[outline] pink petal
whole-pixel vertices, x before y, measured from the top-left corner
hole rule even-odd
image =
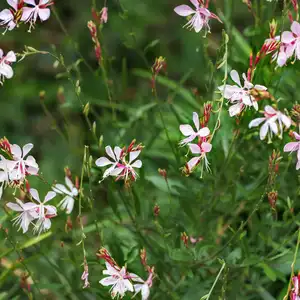
[[[190,1],[195,7],[197,10],[199,8],[199,4],[198,0],[190,0]]]
[[[193,128],[189,125],[180,125],[180,129],[181,133],[185,136],[190,136],[196,133],[194,131]]]
[[[17,204],[10,202],[5,205],[10,208],[12,210],[20,212],[23,211],[23,208],[21,207]]]
[[[116,168],[112,170],[109,174],[111,176],[117,176],[125,169],[120,167],[118,168]]]
[[[278,55],[277,60],[277,64],[280,68],[281,67],[285,65],[288,58],[285,52],[280,52]]]
[[[41,20],[44,21],[48,19],[49,19],[50,15],[51,12],[49,8],[44,8],[46,9],[40,9],[38,10],[38,14]]]
[[[13,145],[11,145],[11,151],[14,157],[18,159],[20,159],[22,156],[22,151],[20,147],[21,146],[19,146],[15,144]]]
[[[298,160],[296,166],[296,170],[299,170],[300,168],[300,160]]]
[[[236,70],[232,70],[230,73],[230,75],[233,81],[239,85],[241,88],[241,84],[239,75],[237,71]]]
[[[16,12],[18,8],[18,0],[7,0],[7,2]]]
[[[13,70],[10,65],[6,64],[3,64],[3,62],[0,66],[0,73],[5,76],[5,77],[9,79],[12,78],[14,73]]]
[[[112,277],[107,277],[99,281],[99,283],[103,285],[104,286],[115,285],[117,283],[118,279],[119,278],[115,278],[111,276]]]
[[[189,144],[190,151],[194,154],[200,154],[201,152],[201,148],[196,144]]]
[[[291,26],[291,30],[296,36],[300,37],[300,24],[298,22],[294,21]]]
[[[200,32],[203,26],[203,20],[200,14],[198,13],[197,13],[194,18],[195,18],[193,23],[193,27],[194,27],[196,33]]]
[[[1,11],[0,14],[0,20],[2,20],[6,22],[8,22],[14,18],[13,14],[12,13],[9,9],[5,9]]]
[[[300,146],[299,147],[299,142],[291,142],[287,144],[284,147],[284,152],[293,152],[298,150]]]
[[[177,6],[174,10],[178,15],[183,16],[189,16],[189,15],[197,13],[193,10],[193,9],[186,5],[179,5],[181,6]]]
[[[283,114],[280,114],[280,118],[285,126],[287,127],[285,128],[289,128],[291,126],[292,122],[290,118]]]
[[[295,51],[296,56],[299,61],[300,59],[300,43],[299,40],[296,44]]]
[[[11,63],[14,62],[16,62],[17,58],[16,60],[16,56],[14,52],[13,51],[9,51],[6,56],[5,59],[5,61],[7,61]]]
[[[278,133],[278,127],[276,123],[274,122],[269,122],[269,125],[274,134],[277,135]]]
[[[36,4],[35,0],[24,0],[24,2],[31,5],[36,6]]]
[[[199,117],[197,113],[195,112],[193,112],[193,121],[195,126],[197,130],[198,131],[200,127],[199,121]]]
[[[229,113],[232,118],[234,116],[240,114],[243,108],[243,104],[242,103],[238,103],[234,105],[232,105],[229,109]]]
[[[266,113],[271,115],[276,114],[277,114],[277,110],[275,110],[272,106],[268,105],[266,105],[264,109]]]
[[[292,43],[295,39],[295,38],[292,32],[288,31],[286,31],[282,33],[282,42],[288,44]]]
[[[209,153],[211,151],[212,147],[212,145],[210,143],[204,142],[201,144],[201,147],[204,153]]]
[[[198,157],[194,157],[187,163],[189,171],[191,171],[197,164],[200,158]]]
[[[293,132],[294,136],[297,140],[300,140],[300,134],[296,133],[298,132]]]
[[[22,12],[21,21],[27,22],[30,18],[34,11],[34,8],[27,7],[23,7]]]

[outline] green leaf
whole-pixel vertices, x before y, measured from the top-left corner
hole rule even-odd
[[[276,281],[277,277],[275,271],[270,267],[266,264],[264,263],[260,263],[259,265],[264,271],[267,277],[272,281]]]

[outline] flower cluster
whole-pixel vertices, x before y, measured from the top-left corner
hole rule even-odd
[[[16,62],[16,56],[14,52],[13,51],[9,51],[5,56],[2,49],[0,49],[0,84],[3,85],[4,80],[12,78],[14,73],[12,67],[11,68],[12,63]]]
[[[22,148],[15,144],[10,144],[8,140],[5,138],[0,141],[0,149],[3,155],[0,155],[0,199],[3,192],[4,188],[8,186],[13,187],[17,186],[20,187],[25,181],[27,176],[32,175],[38,175],[39,168],[34,157],[28,154],[33,149],[33,144],[27,144]]]
[[[154,268],[147,266],[146,268],[148,272],[148,277],[145,281],[137,275],[133,273],[129,273],[124,265],[123,267],[118,266],[118,265],[105,248],[101,248],[97,254],[98,257],[105,260],[106,270],[103,271],[103,274],[108,276],[98,282],[104,286],[111,286],[111,298],[119,297],[123,298],[126,292],[135,292],[135,295],[141,292],[142,300],[148,300],[150,293],[150,287],[151,289],[154,273]],[[144,253],[142,250],[140,254]]]
[[[262,85],[253,85],[244,73],[242,76],[244,80],[244,85],[242,86],[238,72],[235,69],[230,72],[231,79],[237,84],[235,85],[223,85],[218,87],[219,90],[224,98],[228,100],[233,105],[229,109],[229,113],[231,117],[238,115],[247,107],[254,107],[255,110],[258,110],[258,105],[254,95],[258,91],[267,91],[266,87]]]
[[[119,180],[124,180],[125,183],[129,183],[131,181],[136,181],[138,174],[136,173],[135,168],[142,168],[142,161],[137,159],[140,154],[143,147],[141,144],[135,146],[135,141],[132,141],[130,145],[126,149],[126,147],[121,148],[117,146],[112,149],[111,146],[106,146],[105,149],[106,153],[109,158],[105,157],[101,157],[96,160],[95,164],[99,167],[110,166],[108,169],[106,169],[103,175],[103,179],[109,176],[116,177],[116,181]]]
[[[208,103],[210,109],[205,109],[204,117],[203,118],[204,122],[200,123],[199,115],[195,112],[193,112],[193,122],[196,130],[192,129],[194,128],[188,124],[180,125],[179,129],[184,136],[187,136],[178,144],[181,146],[187,145],[192,153],[196,155],[196,156],[189,160],[186,165],[184,171],[188,176],[203,159],[207,170],[209,167],[209,163],[207,159],[206,154],[210,152],[212,148],[209,138],[210,130],[206,126],[208,122],[209,118],[205,117],[210,115],[210,111],[211,107]],[[198,138],[197,143],[190,143],[196,139],[194,138]]]
[[[5,27],[5,31],[9,30],[10,31],[14,29],[20,22],[29,23],[29,33],[39,18],[41,22],[42,21],[46,21],[50,16],[51,11],[48,7],[54,4],[51,0],[39,0],[38,5],[35,0],[7,0],[7,2],[11,8],[9,9],[5,9],[0,12],[0,26]]]
[[[263,123],[263,124],[260,130],[260,140],[264,140],[268,133],[269,135],[269,141],[271,141],[272,137],[273,134],[278,135],[279,133],[279,137],[282,138],[283,130],[283,126],[284,126],[288,129],[291,125],[292,122],[290,118],[283,114],[282,112],[278,111],[271,106],[267,105],[264,110],[263,115],[264,113],[264,117],[253,119],[249,124],[249,128],[255,127],[258,126]]]
[[[208,10],[209,2],[209,0],[190,0],[190,1],[196,9],[193,9],[187,5],[182,5],[178,6],[173,10],[179,15],[185,17],[192,16],[188,22],[184,27],[186,27],[189,29],[194,29],[196,33],[200,32],[203,27],[207,30],[206,31],[210,32],[209,20],[211,19],[215,19],[221,22],[221,21],[218,16]]]

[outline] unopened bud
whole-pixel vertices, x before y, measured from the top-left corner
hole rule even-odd
[[[161,176],[166,180],[167,178],[167,171],[164,169],[160,169],[159,167],[158,171]]]
[[[83,113],[86,117],[88,117],[90,109],[90,105],[89,102],[84,106]]]
[[[189,239],[188,234],[187,236],[186,232],[182,232],[184,233],[181,233],[181,239],[183,242],[186,248],[187,246],[188,248],[188,243]]]
[[[273,192],[269,192],[268,195],[268,199],[270,206],[274,209],[276,205],[276,202],[278,198],[278,192],[276,191],[271,191]]]
[[[159,205],[156,204],[154,207],[153,212],[154,212],[154,216],[157,217],[158,217],[160,212],[160,208]]]

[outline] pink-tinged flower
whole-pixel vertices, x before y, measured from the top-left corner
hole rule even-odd
[[[296,276],[293,276],[292,280],[293,284],[293,289],[291,290],[290,299],[293,300],[300,300],[300,294],[299,287],[300,275]]]
[[[143,300],[148,300],[148,299],[150,295],[150,288],[152,287],[153,281],[153,269],[149,268],[149,275],[147,280],[145,281],[137,275],[133,273],[130,273],[130,277],[133,282],[136,282],[136,284],[134,284],[134,288],[135,294],[134,296],[139,293],[141,293],[142,299]]]
[[[53,188],[52,188],[56,193],[61,194],[66,196],[62,199],[58,205],[62,210],[66,210],[66,213],[69,214],[72,212],[74,206],[74,202],[75,202],[74,198],[78,196],[78,190],[74,185],[70,179],[66,176],[65,179],[65,183],[66,185],[59,184],[55,184]]]
[[[90,287],[90,284],[88,280],[89,275],[88,270],[89,269],[85,267],[84,271],[81,277],[81,280],[84,281],[83,289]]]
[[[294,21],[291,26],[291,31],[287,31],[283,32],[282,37],[282,42],[286,45],[286,49],[285,52],[288,58],[295,54],[296,59],[300,60],[300,25],[298,22]]]
[[[142,167],[142,161],[140,160],[136,160],[139,155],[140,155],[141,151],[137,150],[138,151],[133,151],[129,152],[129,161],[127,162],[124,157],[121,164],[118,164],[116,170],[115,168],[114,176],[118,176],[117,181],[121,178],[125,180],[126,183],[129,179],[131,179],[135,181],[137,178],[137,174],[134,168],[138,168],[138,169]]]
[[[14,203],[10,202],[6,204],[6,206],[15,211],[20,212],[18,216],[13,219],[14,223],[14,225],[20,226],[19,229],[21,229],[22,227],[23,233],[26,233],[31,222],[39,216],[36,212],[36,204],[32,202],[24,203],[20,200],[16,198],[16,203]]]
[[[0,154],[0,200],[1,200],[3,193],[4,188],[8,185],[10,181],[9,176],[9,172],[7,164],[7,160],[2,156]]]
[[[11,152],[13,156],[13,160],[6,163],[8,163],[8,167],[10,171],[10,179],[13,180],[20,180],[24,179],[26,175],[37,175],[38,173],[39,168],[37,163],[33,156],[28,156],[25,160],[25,158],[31,150],[33,148],[33,144],[28,144],[24,145],[22,149],[17,144],[11,145]]]
[[[100,21],[101,25],[103,23],[107,23],[108,19],[108,9],[107,7],[103,7],[100,13],[101,13]]]
[[[54,4],[51,0],[39,0],[39,5],[38,3],[37,5],[35,0],[24,0],[25,3],[32,6],[33,7],[23,7],[21,19],[22,22],[23,20],[26,24],[28,22],[30,23],[29,32],[32,30],[30,29],[35,27],[34,26],[36,22],[38,17],[42,21],[46,21],[50,16],[51,11],[48,7]]]
[[[180,127],[179,127],[182,134],[188,138],[183,139],[179,144],[181,146],[183,146],[191,142],[197,137],[207,137],[210,133],[210,131],[208,127],[204,127],[200,129],[200,125],[199,118],[198,114],[195,112],[193,112],[193,122],[195,126],[196,130],[196,131],[189,125],[188,124],[180,125]]]
[[[121,148],[117,146],[112,150],[111,146],[106,146],[105,149],[106,153],[112,160],[112,161],[105,157],[101,157],[96,160],[95,163],[98,167],[102,167],[110,165],[112,165],[104,172],[103,177],[104,178],[106,178],[108,176],[115,176],[119,174],[122,170],[120,170],[116,169],[117,166],[121,158],[122,150]]]
[[[48,231],[51,227],[51,218],[56,217],[57,213],[56,207],[55,207],[51,205],[44,205],[48,202],[53,199],[56,195],[56,193],[52,191],[48,192],[45,197],[43,202],[40,200],[38,191],[35,189],[30,189],[30,193],[33,199],[37,201],[39,203],[35,205],[35,210],[37,214],[37,218],[36,216],[37,221],[34,225],[35,227],[33,233],[38,232],[39,235],[42,231]]]
[[[115,267],[111,265],[107,262],[105,262],[106,266],[106,270],[102,271],[104,275],[108,275],[108,277],[104,278],[98,282],[104,286],[112,286],[111,289],[111,296],[113,299],[117,296],[124,297],[125,293],[128,291],[133,292],[134,290],[132,283],[128,280],[129,276],[128,275],[125,267],[122,267],[122,269],[119,269],[116,265]]]
[[[273,133],[276,135],[279,133],[279,137],[282,138],[283,130],[283,124],[288,129],[291,125],[291,119],[279,111],[276,110],[272,107],[268,105],[265,108],[264,113],[264,117],[260,118],[257,118],[253,120],[249,123],[249,128],[255,127],[260,125],[260,124],[264,122],[260,130],[260,139],[263,140],[265,139],[268,133],[269,133],[269,139],[271,140]],[[278,127],[279,124],[279,129]]]
[[[300,168],[300,134],[293,132],[294,136],[297,141],[295,142],[291,142],[285,145],[284,150],[284,152],[297,152],[297,159],[296,170],[299,170]]]
[[[209,21],[211,19],[217,19],[220,23],[221,21],[216,15],[212,13],[206,8],[202,5],[200,4],[198,0],[190,0],[190,2],[194,5],[195,9],[193,9],[187,5],[182,5],[178,6],[173,10],[179,15],[185,17],[193,15],[192,16],[188,23],[183,27],[188,27],[186,28],[190,29],[194,28],[195,32],[200,32],[203,27],[207,28],[208,32],[210,32]]]
[[[17,24],[15,20],[15,15],[17,12],[19,8],[18,5],[18,0],[7,0],[7,3],[13,8],[11,9],[5,9],[0,12],[0,26],[5,26],[6,28],[5,33],[7,29],[8,30],[10,31],[14,29],[15,28]]]
[[[5,57],[1,48],[0,51],[0,84],[2,85],[6,77],[8,79],[12,78],[14,73],[12,68],[11,65],[12,63],[16,62],[16,56],[14,52],[13,51],[9,51]]]
[[[233,105],[229,109],[229,113],[231,117],[240,114],[245,107],[254,107],[258,111],[258,105],[256,99],[251,94],[251,90],[254,89],[260,91],[265,91],[268,89],[264,86],[260,85],[254,85],[247,79],[245,74],[241,74],[244,80],[244,86],[242,86],[238,72],[235,69],[230,72],[231,79],[238,85],[225,85],[217,87],[222,94],[224,98],[230,101]]]
[[[197,165],[200,161],[202,159],[204,159],[205,165],[208,170],[209,168],[209,163],[205,154],[210,152],[212,148],[212,146],[210,143],[206,142],[202,142],[199,144],[189,144],[190,151],[194,154],[198,154],[198,156],[194,157],[187,163],[188,171],[191,172]]]

